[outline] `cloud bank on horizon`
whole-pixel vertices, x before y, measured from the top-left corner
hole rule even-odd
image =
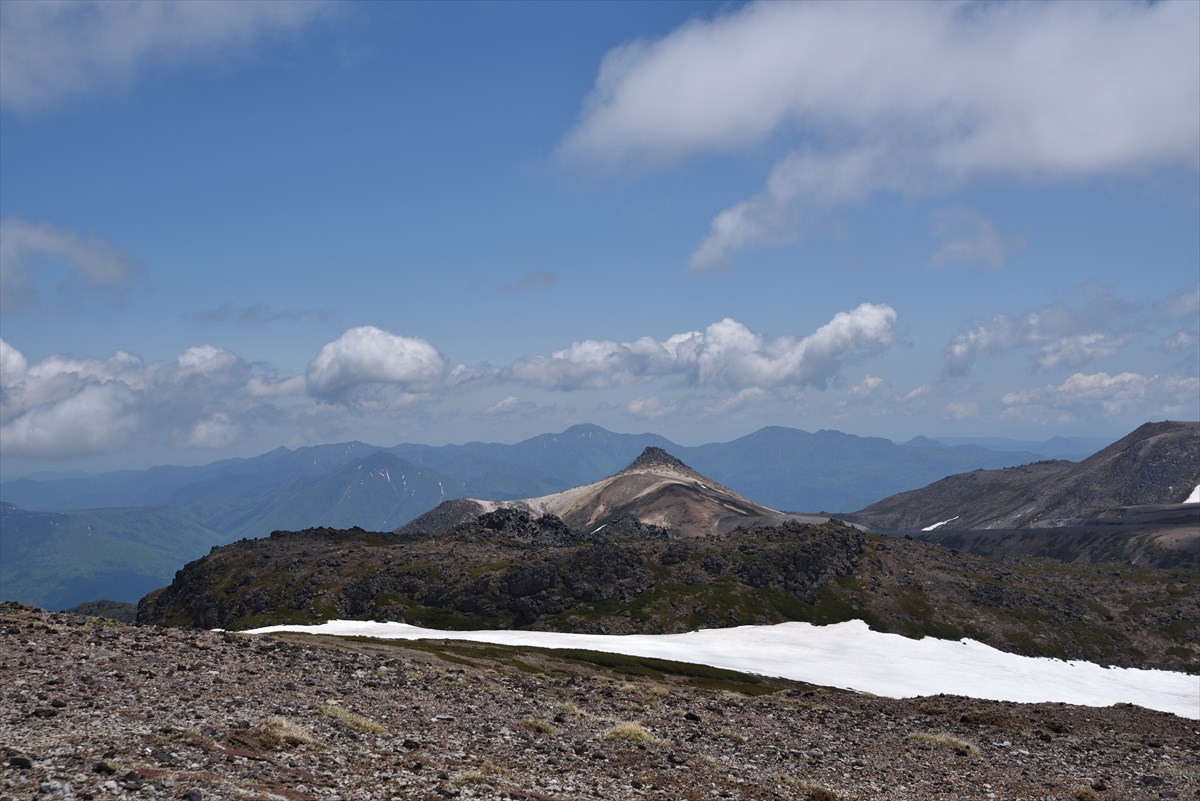
[[[1200,417],[1200,4],[909,2],[670,5],[432,5],[296,2],[11,2],[0,17],[0,308],[0,462],[8,470],[193,460],[338,439],[442,442],[516,439],[582,421],[626,431],[647,423],[682,442],[730,438],[769,423],[908,437],[918,433],[1121,434],[1147,419]]]

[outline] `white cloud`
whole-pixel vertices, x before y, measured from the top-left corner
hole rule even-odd
[[[138,271],[135,261],[109,244],[99,240],[84,241],[74,233],[46,223],[36,224],[14,217],[7,217],[0,221],[0,307],[9,311],[38,304],[39,299],[35,285],[35,273],[52,265],[62,268],[67,276],[62,287],[69,291],[98,292],[120,301]]]
[[[1093,374],[1075,373],[1060,384],[1005,394],[1000,401],[1006,408],[1006,416],[1025,419],[1049,419],[1066,421],[1093,418],[1098,415],[1110,418],[1127,413],[1147,419],[1166,414],[1182,414],[1191,420],[1200,414],[1200,378],[1169,375],[1146,376],[1132,371],[1111,375],[1105,371]]]
[[[518,361],[503,374],[509,379],[549,389],[570,390],[605,387],[671,376],[681,377],[691,384],[739,389],[752,387],[799,386],[822,386],[847,363],[887,348],[893,341],[896,312],[890,306],[865,303],[849,312],[841,312],[811,335],[800,339],[784,336],[769,341],[729,317],[710,325],[705,331],[676,334],[661,342],[648,337],[625,343],[587,340],[551,354]]]
[[[882,378],[875,376],[867,375],[860,384],[852,387],[850,391],[852,395],[860,397],[868,397],[875,393],[884,383]]]
[[[1192,288],[1174,293],[1164,304],[1164,310],[1167,316],[1174,318],[1190,318],[1195,322],[1200,314],[1200,283]]]
[[[979,358],[1038,345],[1042,354],[1033,360],[1033,369],[1049,369],[1057,367],[1077,368],[1094,359],[1112,356],[1131,341],[1130,335],[1105,330],[1121,325],[1132,312],[1132,307],[1105,293],[1100,293],[1078,310],[1059,303],[1013,316],[1001,314],[954,337],[944,352],[944,364],[949,375],[965,375]]]
[[[343,403],[354,390],[367,385],[395,385],[407,388],[424,387],[440,381],[445,373],[445,361],[437,349],[424,339],[399,336],[372,326],[350,328],[337,339],[326,344],[308,366],[306,381],[308,393],[315,398]]]
[[[491,406],[484,411],[484,415],[495,416],[502,416],[520,410],[523,406],[522,402],[519,397],[513,395],[509,395]]]
[[[251,378],[247,384],[246,390],[250,396],[258,398],[285,397],[301,395],[305,392],[305,376],[294,376],[279,380],[268,380],[256,376]]]
[[[769,244],[787,244],[798,239],[807,220],[818,207],[831,206],[860,200],[881,184],[894,185],[899,181],[877,148],[856,148],[831,157],[808,151],[796,151],[773,166],[765,188],[759,195],[724,210],[712,221],[710,233],[689,258],[689,270],[694,273],[707,273],[726,266],[735,252],[750,246]]]
[[[877,191],[922,192],[983,176],[1003,174],[1021,178],[1090,176],[1133,171],[1165,164],[1200,167],[1200,49],[1195,46],[1200,4],[1190,3],[753,3],[708,21],[692,21],[659,40],[624,45],[607,54],[579,121],[561,145],[565,156],[597,163],[670,162],[700,153],[744,150],[773,138],[796,143],[793,153],[776,165],[762,194],[719,213],[707,238],[692,255],[692,270],[712,270],[740,248],[794,239],[797,225],[817,207],[857,200]]]
[[[1185,351],[1191,348],[1197,342],[1197,337],[1192,333],[1185,331],[1178,331],[1173,335],[1164,340],[1164,348],[1169,352],[1176,353]]]
[[[974,403],[951,402],[946,404],[945,411],[947,417],[956,421],[961,421],[973,419],[977,417],[979,412],[978,405]]]
[[[79,359],[55,354],[32,363],[6,342],[0,348],[4,363],[0,376],[0,432],[6,455],[40,458],[64,458],[129,447],[168,444],[184,447],[220,447],[231,443],[240,429],[239,419],[252,419],[263,407],[248,390],[252,367],[229,351],[207,345],[190,348],[174,360],[147,363],[131,353],[119,352],[105,359]]]
[[[224,447],[234,442],[239,434],[238,428],[225,413],[217,413],[210,417],[199,421],[193,427],[186,443],[192,447],[211,449]]]
[[[933,215],[934,234],[943,242],[932,258],[934,266],[942,266],[950,264],[979,265],[992,269],[999,269],[1004,267],[1012,253],[1021,243],[1020,237],[1002,236],[997,230],[994,223],[976,210],[961,206],[937,210]]]
[[[706,411],[712,415],[722,415],[739,408],[766,395],[766,391],[758,387],[750,387],[741,390],[734,395],[714,405],[707,407]]]
[[[27,360],[21,352],[0,338],[0,388],[6,387],[11,383],[17,381],[26,373],[28,366]]]
[[[106,0],[40,0],[36,2],[6,2],[0,18],[0,106],[22,112],[34,112],[98,88],[131,81],[141,72],[198,57],[215,57],[279,32],[287,32],[307,24],[324,6],[316,0],[241,0],[237,2],[195,2],[187,0],[137,0],[122,2]]]
[[[1041,355],[1037,360],[1037,364],[1040,368],[1047,369],[1058,367],[1077,368],[1094,359],[1110,357],[1130,342],[1129,336],[1112,336],[1102,333],[1090,333],[1060,339],[1043,346]]]
[[[140,422],[132,408],[134,401],[133,393],[125,386],[115,381],[101,384],[89,383],[62,400],[36,407],[0,426],[0,439],[9,455],[36,455],[41,457],[60,458],[87,454],[119,447],[125,443]]]
[[[647,419],[654,419],[672,413],[676,408],[676,404],[663,401],[655,397],[637,397],[630,401],[626,407],[629,413],[637,417]]]
[[[239,361],[237,356],[226,350],[209,345],[190,347],[176,359],[182,372],[186,374],[202,374],[207,375],[219,372],[235,364]]]

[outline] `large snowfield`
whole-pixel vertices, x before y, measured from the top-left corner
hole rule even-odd
[[[917,640],[870,630],[862,620],[824,626],[796,622],[767,626],[749,626],[665,635],[602,635],[525,631],[438,631],[405,624],[338,620],[319,625],[266,626],[248,633],[292,632],[398,639],[447,639],[509,645],[581,649],[694,663],[898,698],[945,694],[1017,702],[1058,702],[1099,707],[1124,702],[1200,720],[1200,676],[1159,670],[1108,668],[1086,662],[1027,657],[1004,652],[972,640],[950,641],[927,638]]]

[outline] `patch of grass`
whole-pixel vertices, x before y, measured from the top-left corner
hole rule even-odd
[[[612,741],[616,740],[634,743],[653,743],[656,739],[639,724],[635,722],[622,722],[613,726],[604,732],[602,738],[607,741]]]
[[[486,780],[483,774],[477,771],[464,771],[453,776],[453,781],[458,784],[473,786],[483,784]]]
[[[1100,796],[1091,786],[1081,785],[1074,790],[1073,797],[1077,801],[1099,801]]]
[[[798,797],[798,801],[839,801],[840,797],[834,792],[822,786],[806,781],[796,779],[788,775],[781,775],[776,777],[776,783],[799,791],[804,794]]]
[[[979,747],[971,743],[948,734],[940,733],[935,734],[920,732],[908,734],[907,740],[928,743],[952,750],[961,755],[971,757],[979,755]]]
[[[551,735],[557,733],[557,729],[551,722],[536,718],[528,718],[521,722],[522,727],[535,733]]]
[[[358,733],[371,734],[377,734],[386,732],[386,727],[367,717],[360,715],[335,704],[327,704],[318,708],[321,714],[344,722],[347,726]]]
[[[556,707],[559,711],[566,715],[573,717],[588,717],[587,713],[576,705],[570,702],[563,702],[556,704]]]
[[[313,736],[305,729],[293,721],[280,717],[270,717],[263,721],[251,730],[265,748],[275,750],[302,745],[310,745],[316,742]]]

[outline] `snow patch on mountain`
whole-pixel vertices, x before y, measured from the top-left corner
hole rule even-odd
[[[1194,675],[1158,670],[1108,668],[1087,662],[1028,657],[1004,652],[973,640],[950,641],[927,638],[919,640],[870,630],[861,620],[820,627],[801,622],[696,631],[683,634],[622,636],[528,631],[438,631],[404,624],[337,620],[314,626],[273,626],[252,630],[253,634],[284,631],[393,639],[445,639],[550,648],[572,648],[688,662],[898,698],[946,694],[1023,703],[1059,702],[1089,706],[1129,703],[1200,720],[1200,678]]]

